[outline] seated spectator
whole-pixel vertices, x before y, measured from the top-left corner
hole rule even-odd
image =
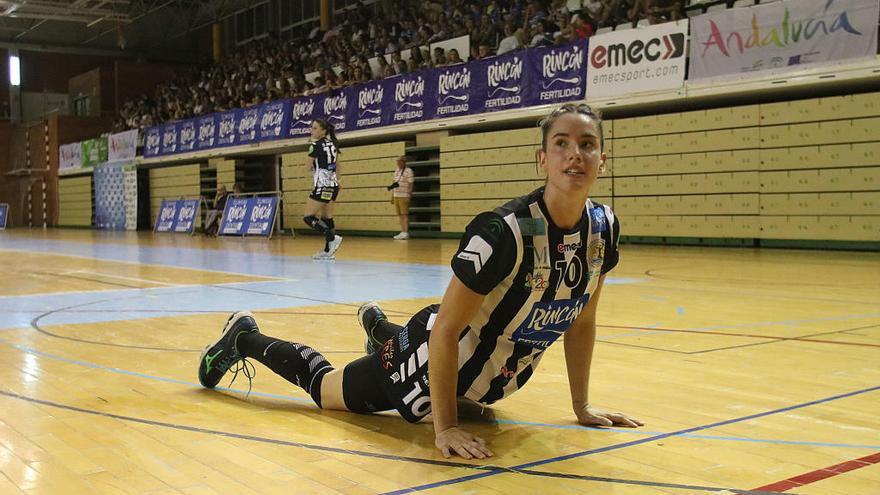
[[[213,208],[208,210],[206,213],[205,226],[205,234],[216,237],[219,232],[219,227],[222,219],[222,215],[229,197],[228,189],[222,183],[218,188],[214,200]]]
[[[451,48],[447,54],[447,65],[452,65],[464,63],[465,61],[461,59],[457,49]]]
[[[552,44],[552,42],[545,32],[544,24],[537,24],[539,25],[530,26],[528,31],[529,35],[528,47],[548,46]]]
[[[494,55],[492,48],[488,42],[484,41],[480,43],[478,51],[478,59],[482,59],[490,57]]]
[[[438,46],[434,48],[433,57],[433,61],[434,67],[443,67],[447,65],[447,61],[444,48]]]
[[[587,39],[594,34],[592,24],[588,22],[584,19],[582,14],[574,14],[572,17],[573,37],[570,41]]]
[[[583,7],[587,12],[592,19],[597,19],[601,18],[603,8],[603,4],[602,0],[583,0]]]
[[[684,2],[680,0],[649,0],[648,5],[648,18],[651,24],[656,24],[671,21],[676,21],[684,17],[683,10]]]
[[[504,33],[505,37],[499,42],[497,53],[499,55],[521,48],[523,45],[514,29],[510,23],[504,25]]]

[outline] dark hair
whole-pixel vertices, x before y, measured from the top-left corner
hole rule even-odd
[[[596,123],[599,133],[600,148],[603,144],[603,127],[601,115],[599,111],[595,111],[588,105],[584,103],[566,103],[555,109],[542,119],[538,124],[541,129],[542,135],[542,150],[546,150],[547,136],[552,126],[558,118],[565,114],[574,113],[586,116],[593,119]]]
[[[334,127],[328,120],[324,119],[315,119],[314,122],[318,124],[326,133],[326,137],[328,137],[334,145],[338,148],[338,140],[336,136]]]

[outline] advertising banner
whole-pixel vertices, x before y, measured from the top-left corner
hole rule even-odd
[[[125,213],[124,164],[119,162],[96,164],[93,175],[95,210],[95,225],[97,229],[108,230],[125,230]]]
[[[138,133],[138,129],[134,129],[114,134],[111,134],[108,138],[108,161],[124,161],[133,160],[136,156]]]
[[[217,143],[215,147],[231,146],[235,140],[237,123],[236,119],[238,111],[236,110],[231,110],[217,114]]]
[[[347,88],[348,94],[346,98],[350,103],[347,108],[348,112],[346,119],[349,123],[348,130],[366,129],[386,125],[391,113],[383,113],[384,101],[393,97],[390,93],[386,94],[384,81],[372,81],[365,84],[361,84]]]
[[[526,50],[478,61],[400,75],[319,94],[218,113],[188,121],[149,128],[146,133],[145,157],[149,157],[197,149],[202,150],[279,139],[309,137],[311,123],[317,119],[327,119],[337,133],[503,110],[583,99],[586,91],[586,40],[565,45]],[[654,56],[655,43],[673,43],[679,40],[658,38],[650,47],[650,57]],[[669,57],[678,52],[673,48]]]
[[[258,105],[242,109],[235,110],[235,122],[236,128],[235,132],[234,145],[240,145],[255,142],[257,138],[257,130],[258,118],[260,109]]]
[[[428,105],[434,101],[428,82],[432,71],[426,70],[416,72],[388,78],[382,80],[386,94],[393,95],[383,101],[383,114],[389,115],[387,123],[391,125],[422,121],[433,115],[433,105]]]
[[[267,197],[257,197],[249,199],[248,208],[248,226],[246,231],[247,235],[270,236],[273,229],[277,210],[278,200],[278,196],[271,196]]]
[[[683,88],[685,73],[685,52],[688,28],[688,19],[629,30],[615,31],[591,37],[589,45],[589,64],[587,82],[587,93],[591,98],[618,96],[648,91],[670,90]]]
[[[82,165],[85,167],[92,167],[98,163],[103,163],[108,161],[108,156],[107,137],[100,137],[81,142],[82,150]]]
[[[243,236],[247,230],[248,219],[247,215],[250,204],[249,198],[232,198],[227,201],[222,217],[219,233],[221,235],[234,235]]]
[[[177,212],[173,228],[173,232],[178,233],[194,233],[194,229],[199,212],[200,201],[195,199],[178,200],[176,206]]]
[[[474,86],[475,99],[482,102],[483,111],[490,112],[522,107],[524,93],[526,89],[525,58],[526,53],[520,52],[514,52],[487,59],[474,62],[476,79]]]
[[[217,122],[218,114],[210,114],[210,115],[199,117],[197,120],[197,126],[198,132],[196,144],[196,148],[201,150],[214,148],[217,137]]]
[[[161,154],[163,155],[176,153],[178,149],[178,131],[176,123],[170,123],[162,126]]]
[[[312,120],[323,117],[323,103],[326,95],[314,95],[295,99],[292,103],[291,107],[290,124],[288,130],[287,137],[293,138],[310,136],[310,127]]]
[[[559,103],[585,98],[586,78],[586,60],[587,42],[584,40],[561,46],[533,48],[526,52],[526,58],[528,85],[524,107]]]
[[[197,139],[197,120],[192,119],[179,122],[176,124],[178,137],[178,152],[186,152],[195,150]]]
[[[59,170],[62,171],[69,169],[76,169],[82,167],[82,144],[78,142],[59,146]]]
[[[292,100],[279,100],[259,106],[257,134],[257,140],[271,140],[283,138],[289,126]]]
[[[346,118],[349,102],[347,88],[334,90],[326,94],[323,103],[323,118],[327,120],[334,128],[337,133],[343,132],[348,129]]]
[[[162,126],[155,126],[147,129],[145,136],[144,157],[153,157],[161,154]]]
[[[431,71],[433,86],[437,91],[429,93],[435,100],[430,118],[442,118],[459,116],[482,112],[484,102],[477,98],[472,98],[472,85],[475,81],[473,67],[467,64],[460,64]]]
[[[837,63],[859,58],[875,56],[877,49],[878,18],[880,3],[876,0],[784,0],[745,8],[734,8],[706,14],[691,19],[691,35],[689,80],[735,79],[776,74],[799,68],[809,64]]]
[[[0,203],[0,230],[4,230],[6,227],[8,216],[9,205],[6,203]]]
[[[178,202],[174,200],[163,200],[158,213],[154,228],[154,232],[172,232],[177,215]]]

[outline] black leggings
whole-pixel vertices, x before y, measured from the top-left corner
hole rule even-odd
[[[370,354],[349,363],[343,370],[343,396],[346,407],[352,412],[361,413],[370,413],[395,409],[392,403],[380,386],[380,380],[386,379],[380,371],[380,365],[376,355]]]

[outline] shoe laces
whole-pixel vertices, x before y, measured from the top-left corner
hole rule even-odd
[[[256,372],[255,366],[246,358],[243,357],[235,362],[235,367],[231,369],[233,376],[227,388],[231,388],[240,372],[248,379],[248,390],[246,394],[247,399],[252,389],[252,382]]]

